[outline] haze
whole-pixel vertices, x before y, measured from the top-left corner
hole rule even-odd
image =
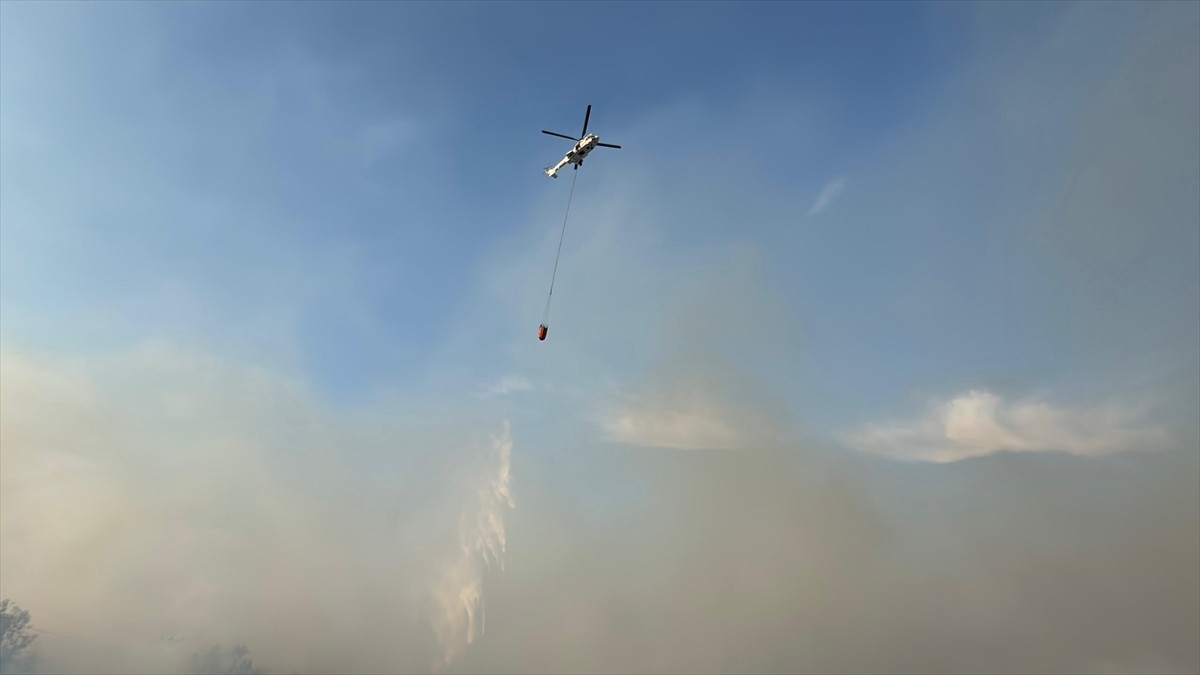
[[[1198,673],[1200,665],[1200,3],[294,3],[0,3],[0,8],[0,596],[29,611],[36,640],[12,672],[145,673],[236,671],[235,647],[265,672]],[[536,340],[573,171],[551,180],[542,174],[570,145],[539,130],[575,132],[591,103],[590,131],[623,149],[598,149],[578,172],[546,342]]]

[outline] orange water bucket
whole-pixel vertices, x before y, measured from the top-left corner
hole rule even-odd
[[[541,324],[538,329],[538,339],[544,341],[546,338],[548,332],[548,328],[545,324]]]

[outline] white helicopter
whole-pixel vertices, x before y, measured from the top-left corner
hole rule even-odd
[[[585,119],[580,138],[575,138],[567,135],[544,130],[541,133],[553,136],[565,138],[576,142],[572,149],[568,151],[562,160],[552,167],[546,167],[545,172],[550,178],[557,178],[557,171],[569,163],[574,165],[575,171],[581,166],[585,157],[596,147],[621,148],[621,146],[599,142],[599,136],[587,133],[588,122],[590,118],[591,105],[588,105],[585,115]]]

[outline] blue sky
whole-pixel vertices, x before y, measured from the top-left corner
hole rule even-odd
[[[641,195],[672,204],[655,225],[672,251],[742,240],[769,252],[766,284],[781,295],[778,311],[802,319],[823,378],[875,389],[881,369],[903,378],[873,394],[879,401],[893,398],[919,375],[1056,369],[1079,336],[1066,334],[1059,309],[1078,300],[1077,292],[1045,297],[1062,275],[1057,257],[1031,250],[1031,221],[1068,179],[1069,128],[1115,57],[1102,45],[1128,40],[1139,10],[1119,4],[1097,15],[1087,30],[1093,53],[1067,45],[1049,67],[1022,61],[1022,44],[1078,8],[1056,5],[1018,8],[831,4],[695,5],[464,5],[382,4],[349,8],[315,3],[292,7],[11,6],[13,21],[34,27],[8,37],[8,256],[4,279],[9,310],[37,315],[4,322],[8,339],[37,342],[78,336],[79,320],[103,307],[101,336],[124,342],[164,332],[238,351],[278,353],[280,335],[259,336],[255,329],[282,312],[291,357],[329,397],[355,399],[399,381],[419,379],[455,321],[469,321],[476,271],[531,228],[550,229],[556,220],[535,206],[564,197],[536,171],[562,150],[537,129],[574,130],[584,104],[596,105],[596,130],[630,147],[596,158],[596,177],[582,184],[577,216],[613,197],[594,190],[612,172],[645,170]],[[988,70],[997,59],[1039,74],[1047,99],[1026,134],[981,116],[1008,84]],[[970,334],[969,347],[945,334],[936,319],[908,327],[895,302],[904,289],[945,294],[928,319],[955,313]],[[807,223],[803,217],[824,184],[849,175],[845,202]],[[48,200],[66,212],[51,225],[35,210]],[[574,25],[591,36],[574,46],[563,38]],[[1146,293],[1160,294],[1168,280],[1146,280]],[[959,121],[953,140],[938,127]]]
[[[813,471],[850,472],[856,514],[879,504],[905,544],[887,550],[971,576],[971,561],[1002,539],[1016,560],[1059,554],[1073,561],[1095,543],[1047,544],[1081,524],[1064,504],[1089,504],[1088,514],[1112,514],[1104,494],[1159,495],[1127,528],[1183,542],[1179,570],[1200,557],[1194,506],[1196,470],[1200,367],[1200,11],[1195,3],[7,3],[0,4],[0,336],[10,383],[5,406],[9,476],[57,476],[48,467],[108,467],[68,478],[139,513],[163,510],[184,520],[214,505],[135,495],[139,480],[171,485],[170,462],[195,462],[194,495],[229,466],[248,487],[363,537],[344,543],[367,550],[379,533],[360,523],[400,512],[404,542],[454,528],[460,497],[487,514],[507,510],[510,485],[517,498],[508,525],[533,541],[510,552],[519,560],[582,556],[603,540],[621,551],[658,535],[597,532],[556,549],[538,538],[569,514],[617,521],[646,510],[695,536],[711,467],[737,463],[730,500],[775,507],[755,490],[767,447]],[[559,661],[504,660],[527,635],[515,627],[463,668],[766,669],[795,665],[785,653],[761,663],[728,652],[681,662],[626,646],[632,661],[599,661],[621,638]],[[580,172],[556,283],[549,340],[536,339],[572,173],[552,182],[540,172],[567,149],[540,129],[575,133],[591,103],[591,131],[624,149],[596,151]],[[1200,656],[1146,637],[1141,652],[1080,661],[1068,649],[1029,663],[992,653],[994,669],[1193,669]],[[45,555],[74,556],[30,534],[59,483],[20,478],[4,531]],[[1060,516],[1012,543],[1004,532],[1027,514],[982,512],[980,502],[1009,503],[1019,493]],[[328,669],[337,650],[284,658],[265,637],[255,644],[283,668]],[[24,570],[4,577],[5,593],[37,599],[47,580]],[[484,577],[474,550],[446,572],[465,587]],[[508,600],[538,581],[517,571],[492,589]],[[238,507],[259,532],[276,512],[254,500]],[[80,446],[46,448],[59,415]],[[86,631],[88,619],[46,601],[41,611]],[[805,508],[834,514],[842,496],[821,490]],[[834,654],[805,668],[878,667]],[[1026,587],[991,569],[973,588]],[[1084,628],[1061,644],[1088,645],[1114,634]],[[966,534],[975,515],[993,524],[997,539]],[[425,583],[409,560],[396,594]],[[462,627],[437,633],[445,650],[465,640]],[[1200,595],[1192,576],[1180,601],[1193,610]],[[1106,568],[1094,578],[1142,587]],[[333,474],[326,498],[303,497]],[[686,549],[663,543],[661,563]],[[355,667],[388,662],[376,652]],[[284,550],[262,543],[264,561]]]
[[[640,162],[687,163],[716,182],[729,167],[699,165],[707,149],[758,147],[762,176],[774,174],[772,153],[802,153],[858,161],[917,109],[924,88],[937,88],[942,41],[929,41],[930,19],[902,8],[767,5],[732,31],[729,17],[743,13],[731,5],[702,5],[683,12],[663,6],[481,6],[383,5],[352,10],[313,3],[288,9],[233,5],[228,8],[111,6],[102,10],[14,6],[10,11],[47,31],[26,30],[9,38],[12,94],[23,105],[10,113],[14,140],[32,117],[54,130],[36,150],[14,149],[10,173],[26,174],[24,162],[42,169],[40,187],[58,192],[78,186],[110,204],[102,213],[72,214],[86,242],[30,234],[52,262],[35,265],[60,280],[65,269],[89,279],[90,291],[56,296],[66,311],[127,300],[168,274],[212,304],[203,314],[263,313],[270,298],[244,298],[243,276],[276,261],[297,266],[293,274],[318,277],[328,249],[347,251],[352,277],[317,286],[352,285],[378,343],[361,329],[336,328],[337,298],[304,297],[296,326],[304,364],[336,397],[380,385],[383,377],[413,378],[462,306],[473,271],[504,241],[531,225],[532,204],[557,192],[534,170],[551,161],[561,147],[536,133],[541,127],[576,129],[584,104],[595,103],[598,129],[619,131],[652,112],[684,100],[706,109],[707,116],[626,152]],[[697,127],[738,124],[736,102],[758,87],[779,93],[815,91],[830,127],[798,148],[791,115],[780,110],[770,130]],[[179,310],[166,312],[189,337],[205,331],[244,345],[236,327]],[[789,188],[816,190],[828,170],[790,161],[777,167],[799,175]],[[558,46],[573,25],[595,34],[575,47]],[[22,275],[6,279],[10,303],[23,305]],[[712,226],[698,223],[697,240],[712,235]],[[9,210],[22,209],[21,194],[10,195]],[[852,27],[835,38],[823,25]],[[129,308],[140,317],[164,308]],[[849,146],[824,139],[852,136]],[[712,40],[730,41],[718,55]],[[615,154],[604,162],[631,161]]]

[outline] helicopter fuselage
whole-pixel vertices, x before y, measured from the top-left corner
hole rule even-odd
[[[569,154],[574,154],[579,161],[574,163],[581,163],[582,159],[594,149],[599,141],[599,137],[594,134],[589,134],[577,142],[574,148]]]
[[[546,169],[546,174],[553,178],[557,178],[557,171],[568,164],[574,164],[577,166],[581,166],[585,157],[596,147],[600,140],[598,135],[592,134],[588,134],[576,142],[572,149],[568,151],[562,160],[554,166]]]

